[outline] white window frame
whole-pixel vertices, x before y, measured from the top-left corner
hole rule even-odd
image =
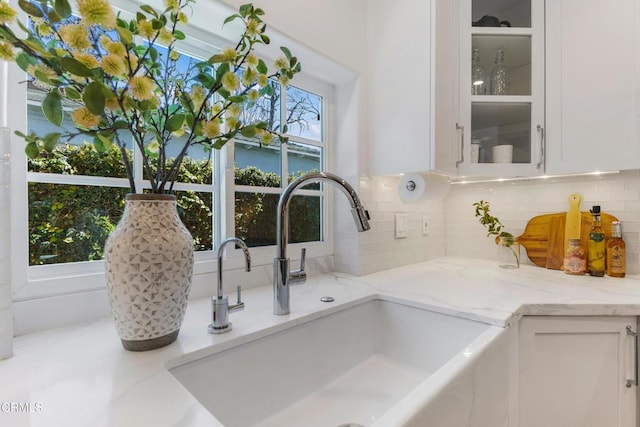
[[[103,260],[36,266],[29,266],[28,223],[28,201],[27,183],[31,181],[81,184],[128,188],[127,178],[111,178],[61,175],[27,172],[23,140],[12,134],[12,246],[13,250],[12,269],[13,300],[20,301],[101,290],[105,288]],[[194,275],[210,274],[212,284],[216,273],[215,251],[221,241],[235,234],[234,211],[234,196],[235,190],[233,144],[228,144],[224,149],[214,151],[213,203],[214,239],[214,251],[200,251],[195,253]],[[333,86],[314,78],[305,76],[304,72],[297,75],[293,82],[296,87],[321,96],[323,100],[323,117],[322,170],[330,170],[331,146],[334,136],[332,127],[333,119]],[[289,244],[289,256],[292,260],[299,259],[300,247],[309,248],[309,258],[332,256],[334,251],[333,230],[333,214],[331,192],[327,193],[326,186],[321,191],[301,190],[295,194],[319,195],[323,198],[322,211],[322,241]],[[26,84],[10,84],[8,92],[11,107],[8,112],[9,125],[12,131],[26,129],[27,107],[27,95]],[[200,29],[190,29],[182,49],[192,55],[207,56],[215,48],[212,43],[222,46],[230,45],[228,41],[218,35],[206,32]],[[271,264],[275,255],[275,246],[251,248],[253,264],[257,266]],[[227,251],[228,262],[224,266],[230,269],[243,267],[244,259],[239,251]],[[25,73],[14,64],[9,64],[8,81],[12,82],[25,81]],[[205,184],[176,183],[175,190],[201,190]],[[309,141],[293,135],[293,140],[318,146],[318,141]],[[136,9],[138,4],[132,2],[127,6]],[[282,193],[283,188],[272,189],[277,193]],[[205,37],[213,43],[200,42]],[[149,186],[137,182],[142,189]],[[10,0],[14,7],[18,1]],[[286,149],[282,159],[286,162]],[[273,59],[264,58],[268,63]],[[222,202],[225,208],[221,209]]]

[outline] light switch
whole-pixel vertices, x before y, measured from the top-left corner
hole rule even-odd
[[[428,235],[429,233],[429,218],[427,215],[423,215],[422,218],[422,234],[424,235]]]
[[[395,238],[408,238],[408,214],[404,213],[395,213]]]

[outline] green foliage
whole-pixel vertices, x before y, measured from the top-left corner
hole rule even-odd
[[[29,183],[29,253],[30,265],[36,265],[96,260],[102,259],[104,243],[118,221],[124,209],[124,199],[129,190],[124,188],[36,183]],[[120,158],[120,150],[114,145],[103,154],[98,154],[91,144],[81,146],[59,145],[52,151],[29,161],[29,171],[36,172],[117,177],[125,177],[126,173]],[[249,193],[236,192],[235,201],[236,235],[246,241],[249,246],[275,245],[276,213],[279,196],[275,194]],[[193,237],[194,250],[213,250],[212,194],[202,192],[180,191],[176,192],[179,214]],[[291,230],[291,242],[320,241],[321,197],[295,196],[290,204]],[[280,187],[280,178],[277,174],[264,172],[255,167],[235,168],[236,184],[241,185],[263,187]],[[179,178],[180,182],[211,184],[212,166],[211,161],[198,161],[187,158],[182,164]],[[289,177],[300,176],[301,171]]]
[[[510,233],[502,230],[504,226],[497,217],[491,215],[489,202],[482,200],[473,204],[475,208],[475,215],[479,220],[479,221],[487,230],[487,237],[494,236],[506,239],[508,243],[513,243],[514,236]]]

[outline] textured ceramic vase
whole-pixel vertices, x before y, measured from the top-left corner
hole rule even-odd
[[[126,198],[126,205],[122,218],[105,244],[106,283],[115,324],[125,349],[135,351],[146,351],[167,345],[176,340],[185,314],[193,269],[193,248],[192,237],[178,216],[175,196],[152,194],[129,194]]]

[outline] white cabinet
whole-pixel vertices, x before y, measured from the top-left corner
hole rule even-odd
[[[627,333],[627,325],[637,332],[637,321],[635,317],[551,317],[525,317],[520,321],[519,360],[519,427],[624,427],[636,426],[636,385],[627,386],[627,381],[636,379],[636,338]]]
[[[596,0],[551,0],[546,2],[546,131],[548,155],[548,172],[554,174],[626,169],[636,169],[640,167],[640,0],[618,0],[611,2]]]
[[[537,175],[544,173],[544,147],[543,143],[544,111],[544,4],[542,0],[513,0],[508,2],[496,0],[461,0],[460,53],[460,125],[461,137],[458,164],[458,174],[462,176],[493,176],[508,177]],[[501,72],[503,76],[493,78]],[[508,153],[505,157],[499,153]]]
[[[457,77],[456,73],[458,56],[454,39],[457,35],[458,10],[456,2],[448,0],[371,0],[366,3],[368,44],[368,74],[367,91],[369,142],[369,175],[385,175],[417,171],[438,170],[451,173],[455,173],[456,139],[454,111],[457,111]]]

